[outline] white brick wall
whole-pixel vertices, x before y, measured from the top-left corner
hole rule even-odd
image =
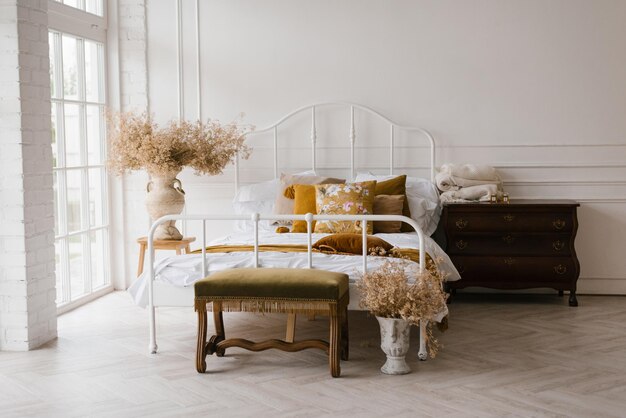
[[[47,0],[0,0],[0,98],[0,350],[26,350],[34,348],[56,337],[56,309],[52,163],[50,128],[50,98],[47,11]]]
[[[146,0],[119,0],[119,48],[120,78],[120,94],[122,110],[148,111],[148,75],[146,59],[147,46],[146,23]]]

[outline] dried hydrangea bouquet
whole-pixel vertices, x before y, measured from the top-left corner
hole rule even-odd
[[[216,121],[205,122],[171,121],[162,127],[155,123],[149,114],[121,113],[109,114],[108,123],[109,156],[108,165],[115,174],[121,175],[129,171],[145,169],[152,179],[147,186],[146,206],[150,215],[153,220],[169,214],[180,214],[184,206],[184,192],[180,181],[176,177],[184,167],[192,167],[197,175],[218,175],[222,173],[225,166],[233,161],[238,154],[243,158],[249,158],[250,148],[244,143],[245,131],[235,123],[223,125]],[[177,240],[182,239],[182,235],[175,226],[175,220],[159,225],[155,232],[154,239]]]
[[[410,329],[411,325],[419,325],[421,319],[430,320],[428,330],[428,350],[431,357],[435,357],[439,344],[432,334],[432,320],[446,309],[447,295],[441,286],[445,276],[438,267],[436,261],[420,274],[416,264],[409,260],[386,260],[379,268],[361,275],[361,280],[357,280],[357,286],[361,293],[360,306],[370,311],[378,320],[381,330],[381,348],[387,356],[387,362],[380,368],[384,374],[405,374],[411,371],[405,359],[409,346]]]

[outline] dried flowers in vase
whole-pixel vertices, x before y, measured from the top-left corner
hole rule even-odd
[[[426,269],[420,273],[416,263],[402,259],[387,260],[378,268],[361,275],[357,283],[361,297],[360,306],[368,310],[376,316],[381,326],[381,347],[388,357],[387,361],[381,369],[383,373],[392,374],[402,374],[410,372],[404,358],[408,349],[410,325],[419,325],[420,320],[429,320],[428,333],[428,349],[430,357],[435,357],[438,350],[438,342],[432,334],[432,320],[438,317],[441,312],[446,310],[446,302],[447,296],[443,289],[442,284],[445,277],[439,268]]]
[[[226,165],[234,161],[237,155],[245,159],[249,157],[251,150],[244,142],[246,132],[237,123],[222,124],[217,121],[196,121],[174,120],[161,127],[146,113],[140,114],[127,112],[108,114],[109,167],[113,173],[120,175],[130,171],[145,169],[151,175],[151,180],[148,184],[146,203],[150,215],[153,220],[165,215],[181,213],[184,206],[184,192],[180,181],[175,177],[185,167],[191,167],[197,175],[220,175]],[[159,226],[154,235],[154,239],[182,239],[182,236],[175,226],[175,221],[170,221]]]

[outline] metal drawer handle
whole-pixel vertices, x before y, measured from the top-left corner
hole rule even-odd
[[[514,258],[508,257],[503,260],[505,265],[509,266],[512,266],[515,262]]]
[[[460,265],[456,266],[456,267],[459,274],[463,274],[465,271],[466,270],[464,265]]]
[[[507,236],[502,237],[502,240],[506,243],[510,245],[511,244],[515,241],[515,236],[514,238],[511,234],[505,235]]]
[[[458,249],[463,250],[467,247],[468,243],[466,241],[462,240],[457,240],[455,244]]]
[[[559,219],[554,220],[552,223],[555,229],[560,230],[562,230],[566,225],[566,224],[565,220]]]
[[[560,264],[556,266],[555,265],[554,270],[557,274],[562,275],[566,273],[567,272],[567,268],[564,265]]]
[[[558,251],[562,250],[565,246],[565,242],[564,242],[560,240],[556,240],[558,241],[554,241],[552,245],[554,249],[554,250]]]
[[[468,221],[464,219],[460,218],[462,219],[458,219],[455,224],[458,229],[463,229],[468,226]]]
[[[504,221],[508,222],[512,222],[515,218],[515,216],[511,214],[507,214],[503,216]]]

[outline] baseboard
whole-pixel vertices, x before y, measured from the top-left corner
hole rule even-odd
[[[626,295],[626,278],[580,278],[577,283],[577,293],[580,294],[603,295]]]

